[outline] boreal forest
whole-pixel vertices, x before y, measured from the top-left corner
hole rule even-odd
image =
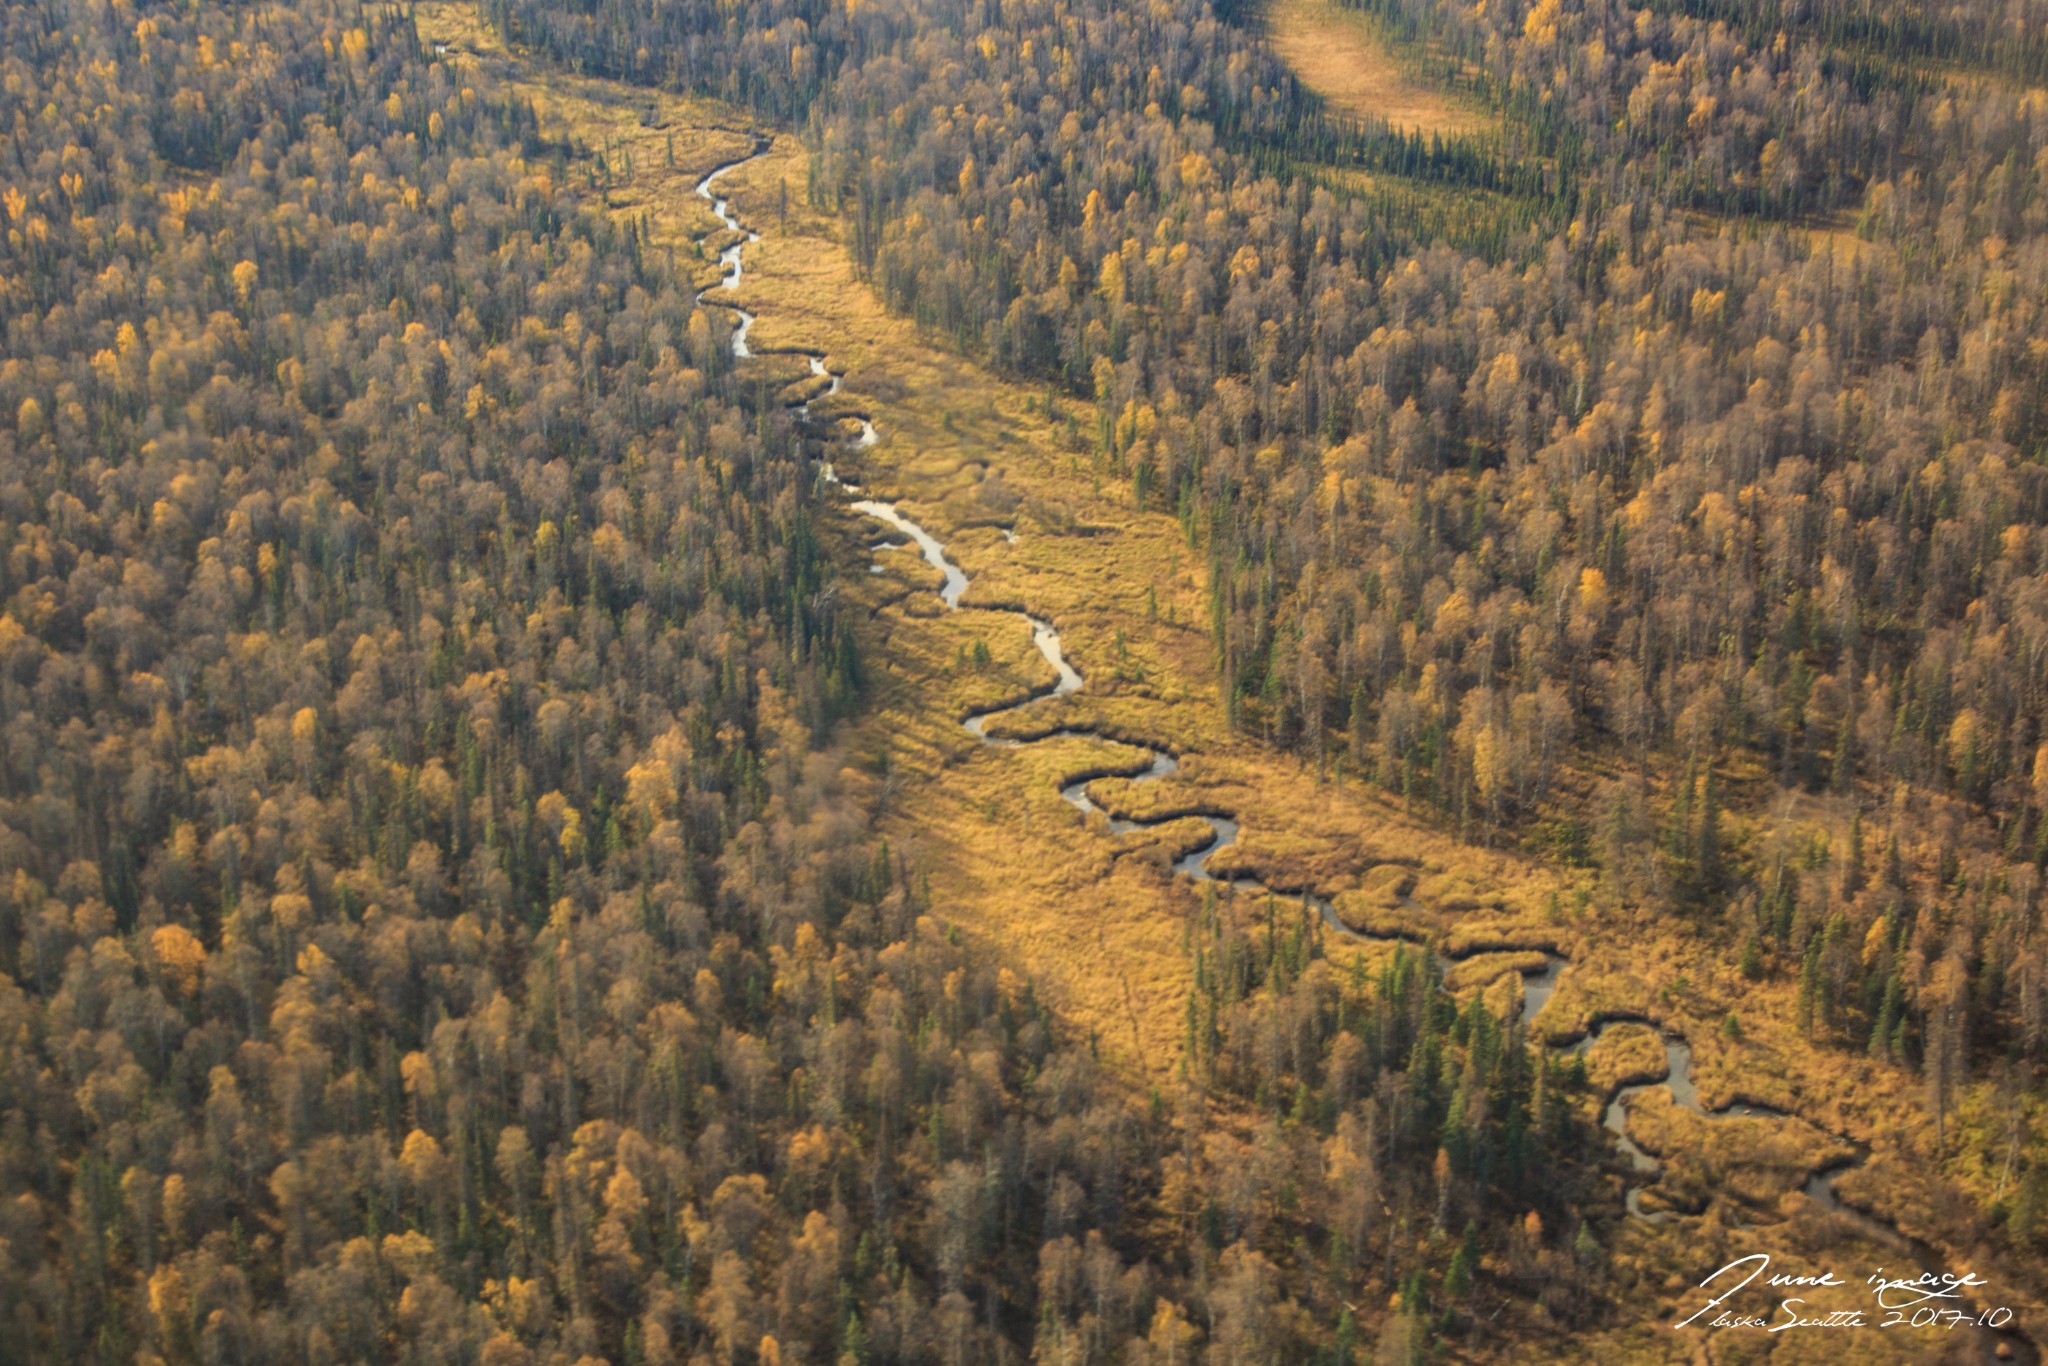
[[[2048,2],[2003,0],[0,0],[0,1362],[158,1366],[384,1362],[532,1366],[2038,1362],[2048,1323]]]

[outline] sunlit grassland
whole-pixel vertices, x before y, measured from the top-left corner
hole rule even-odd
[[[1332,778],[1232,731],[1215,686],[1200,555],[1168,514],[1131,508],[1123,485],[1094,480],[1060,407],[923,338],[858,279],[835,220],[807,205],[805,149],[786,133],[720,184],[756,231],[736,301],[757,312],[753,349],[821,349],[846,376],[844,409],[873,413],[881,444],[838,461],[844,473],[932,529],[974,579],[960,613],[937,605],[937,574],[910,550],[868,551],[884,527],[844,512],[844,582],[873,609],[866,654],[874,705],[851,745],[898,793],[892,831],[928,872],[941,913],[1015,958],[1080,1025],[1098,1032],[1107,1056],[1158,1074],[1178,1055],[1187,973],[1179,922],[1199,902],[1199,888],[1165,873],[1160,853],[1197,839],[1195,823],[1111,839],[1058,798],[1058,786],[1081,773],[1131,766],[1138,752],[1107,739],[1075,738],[1014,748],[984,746],[959,724],[966,713],[1052,682],[1022,620],[1002,609],[1023,608],[1056,624],[1087,685],[1081,694],[995,719],[994,736],[1078,726],[1166,747],[1181,756],[1181,772],[1156,785],[1098,780],[1095,797],[1115,813],[1230,812],[1244,823],[1238,840],[1211,867],[1338,896],[1384,884],[1389,865],[1413,871],[1415,906],[1388,927],[1442,935],[1450,948],[1551,946],[1574,959],[1539,1027],[1568,1034],[1599,1012],[1655,1014],[1700,1037],[1754,988],[1726,980],[1698,940],[1579,895],[1584,876],[1505,851],[1466,846],[1410,816],[1377,788]],[[725,106],[550,70],[508,52],[458,4],[419,7],[422,34],[533,98],[546,135],[609,151],[610,183],[592,185],[593,197],[652,224],[653,240],[709,267],[723,236],[693,186],[707,168],[751,149],[755,124]],[[978,639],[990,662],[971,662]]]
[[[1397,40],[1368,12],[1329,0],[1272,0],[1262,18],[1274,51],[1301,82],[1335,113],[1386,125],[1393,130],[1446,138],[1484,138],[1499,131],[1499,118],[1478,96],[1425,73],[1422,47]],[[1391,228],[1419,242],[1444,240],[1485,255],[1496,254],[1511,232],[1529,226],[1547,207],[1536,199],[1475,186],[1297,158],[1283,167],[1339,195],[1370,201]],[[1872,246],[1857,235],[1852,212],[1801,221],[1751,220],[1694,209],[1673,213],[1673,230],[1710,238],[1729,230],[1740,236],[1789,231],[1848,260]],[[1929,74],[1959,83],[1996,78],[1930,67]]]
[[[752,251],[744,298],[759,309],[758,342],[821,346],[847,366],[852,391],[890,396],[874,405],[885,439],[856,464],[858,476],[940,535],[974,580],[960,615],[935,608],[936,573],[900,551],[886,574],[927,591],[877,608],[879,714],[866,730],[902,786],[902,834],[919,848],[949,915],[1023,959],[1118,1058],[1131,1056],[1116,1037],[1121,1021],[1094,998],[1105,985],[1130,1005],[1129,1046],[1157,1070],[1177,1054],[1186,979],[1178,929],[1200,889],[1163,871],[1167,856],[1202,836],[1198,823],[1112,838],[1057,799],[1057,787],[1080,773],[1136,764],[1138,751],[1081,737],[991,750],[960,728],[960,717],[1013,688],[961,664],[962,645],[983,636],[997,658],[1050,683],[1018,619],[972,609],[1019,606],[1054,622],[1089,685],[1079,695],[997,718],[990,733],[1032,735],[1065,725],[1166,745],[1181,756],[1181,772],[1159,784],[1099,778],[1090,793],[1113,814],[1140,817],[1195,811],[1232,813],[1243,822],[1238,844],[1214,857],[1211,869],[1363,899],[1390,918],[1370,928],[1436,938],[1453,950],[1549,946],[1574,959],[1538,1029],[1568,1036],[1599,1016],[1638,1014],[1663,1020],[1694,1042],[1701,1089],[1715,1105],[1739,1093],[1784,1104],[1817,1082],[1814,1051],[1791,1030],[1792,991],[1743,981],[1727,957],[1691,930],[1583,895],[1585,877],[1511,852],[1463,846],[1410,817],[1377,789],[1333,779],[1232,732],[1215,692],[1209,641],[1186,624],[1203,619],[1198,563],[1173,520],[1097,490],[1041,396],[1004,384],[884,313],[854,278],[830,222],[798,211]],[[767,159],[732,177],[736,201],[753,222],[800,170]],[[1508,962],[1472,962],[1453,979],[1463,989],[1499,980]],[[1115,982],[1088,953],[1113,945],[1122,958]],[[1728,1014],[1758,1017],[1735,1039],[1720,1033]],[[1412,903],[1385,896],[1391,880],[1413,877]],[[1878,1105],[1903,1099],[1887,1078],[1874,1079]],[[1003,519],[1019,536],[1011,545],[988,523]],[[1006,491],[997,505],[984,495],[991,482]],[[1333,957],[1355,952],[1333,939]]]
[[[1337,110],[1363,118],[1384,120],[1391,128],[1447,137],[1492,131],[1496,120],[1475,98],[1447,90],[1421,76],[1391,48],[1366,14],[1326,0],[1274,0],[1265,13],[1266,32],[1274,50],[1303,83]]]
[[[1855,1150],[1809,1123],[1773,1117],[1709,1117],[1677,1105],[1667,1090],[1658,1087],[1634,1097],[1629,1116],[1629,1133],[1644,1149],[1664,1161],[1670,1170],[1658,1195],[1674,1209],[1698,1211],[1716,1194],[1732,1197],[1758,1210],[1769,1210],[1799,1189],[1814,1166],[1849,1160]]]
[[[1929,1125],[1907,1072],[1839,1049],[1818,1050],[1797,1024],[1794,972],[1744,980],[1720,925],[1652,916],[1595,892],[1593,875],[1508,851],[1459,844],[1357,779],[1339,780],[1232,731],[1216,688],[1200,553],[1169,514],[1132,507],[1122,482],[1098,480],[1072,431],[1082,416],[926,340],[858,279],[835,220],[808,206],[806,149],[784,132],[765,155],[720,182],[762,240],[749,248],[738,302],[758,313],[753,348],[822,350],[847,378],[838,411],[870,414],[882,442],[837,460],[843,473],[934,531],[974,580],[960,612],[938,605],[938,575],[912,549],[870,550],[887,529],[846,509],[835,512],[842,587],[870,608],[863,648],[871,704],[847,740],[848,761],[889,794],[883,826],[894,847],[928,878],[936,913],[1034,982],[1068,1025],[1096,1039],[1110,1067],[1138,1086],[1174,1084],[1191,978],[1182,927],[1212,890],[1170,874],[1170,860],[1206,839],[1207,825],[1190,817],[1119,837],[1059,799],[1058,787],[1082,774],[1133,770],[1143,755],[1113,736],[1169,748],[1182,760],[1176,776],[1154,784],[1099,777],[1090,793],[1108,811],[1134,817],[1228,812],[1242,822],[1241,838],[1211,868],[1334,896],[1349,924],[1480,953],[1450,978],[1505,1018],[1518,1012],[1529,949],[1552,948],[1572,959],[1533,1033],[1566,1042],[1601,1018],[1648,1017],[1688,1039],[1704,1105],[1743,1098],[1792,1110],[1874,1147],[1873,1164],[1842,1183],[1931,1237],[1942,1231],[1937,1213],[1912,1210],[1907,1176],[1929,1147]],[[697,280],[710,282],[723,233],[693,186],[707,169],[753,148],[755,122],[721,105],[548,71],[504,50],[457,4],[419,7],[421,32],[534,99],[546,135],[576,143],[592,200],[640,220]],[[1631,1226],[1616,1245],[1620,1274],[1644,1288],[1646,1314],[1677,1305],[1706,1255],[1764,1244],[1791,1256],[1818,1217],[1796,1190],[1799,1153],[1816,1162],[1834,1150],[1800,1125],[1700,1120],[1649,1092],[1638,1099],[1630,1130],[1665,1158],[1667,1191],[1685,1199],[1724,1177],[1772,1228],[1731,1230],[1712,1217],[1669,1231]],[[1012,608],[1054,622],[1086,689],[993,720],[991,735],[1028,737],[1071,726],[1101,735],[988,747],[962,728],[962,717],[1053,682]],[[1638,1325],[1560,1346],[1559,1360],[1658,1360],[1674,1340]],[[1661,1071],[1659,1046],[1646,1028],[1640,1041],[1611,1031],[1589,1057],[1601,1098],[1624,1073]],[[1326,937],[1332,958],[1377,963],[1394,950]],[[801,386],[801,364],[763,356],[760,373]],[[1818,828],[1840,813],[1802,810],[1770,818]]]
[[[1165,746],[1182,756],[1182,771],[1159,785],[1098,781],[1098,797],[1118,813],[1234,812],[1245,822],[1239,847],[1219,857],[1218,871],[1256,872],[1278,886],[1339,890],[1394,856],[1504,887],[1524,911],[1543,905],[1548,873],[1452,844],[1354,783],[1339,785],[1232,732],[1214,685],[1200,564],[1173,517],[1137,509],[1092,478],[1061,410],[1047,417],[1045,395],[1007,382],[922,338],[857,279],[834,220],[807,205],[805,149],[784,133],[765,155],[720,181],[743,219],[764,236],[749,248],[738,302],[758,313],[752,348],[822,350],[846,377],[840,410],[872,413],[883,438],[876,448],[840,459],[841,471],[932,529],[974,579],[961,613],[939,608],[936,573],[910,550],[869,551],[881,525],[844,513],[844,583],[873,609],[865,652],[873,705],[849,746],[896,794],[888,833],[928,876],[939,913],[1025,971],[1073,1025],[1097,1037],[1105,1058],[1155,1082],[1169,1079],[1179,1052],[1189,974],[1181,921],[1199,905],[1200,889],[1169,872],[1170,858],[1202,843],[1207,826],[1191,819],[1113,838],[1058,797],[1058,787],[1079,774],[1132,767],[1139,752],[1108,739],[1074,738],[1015,747],[985,747],[959,724],[966,713],[1052,682],[1020,619],[1011,607],[1054,621],[1087,685],[1082,694],[995,719],[991,734],[1040,733],[1063,725]],[[593,197],[650,225],[650,237],[708,282],[723,234],[693,187],[705,169],[751,149],[753,123],[717,105],[548,70],[506,51],[459,5],[420,8],[423,37],[450,47],[450,60],[481,60],[536,103],[544,134],[602,153],[607,170],[590,185]],[[802,370],[767,356],[756,363],[794,380]],[[1360,951],[1338,942],[1330,950],[1341,961]]]

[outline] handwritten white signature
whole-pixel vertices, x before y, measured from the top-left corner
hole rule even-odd
[[[1866,1308],[1811,1309],[1807,1295],[1781,1297],[1773,1314],[1740,1313],[1725,1307],[1735,1296],[1770,1271],[1770,1255],[1756,1252],[1736,1259],[1708,1276],[1699,1286],[1718,1291],[1673,1327],[1684,1329],[1712,1313],[1703,1328],[1755,1328],[1771,1333],[1810,1328],[1913,1327],[1954,1327],[1969,1323],[1998,1329],[2011,1319],[2011,1311],[2000,1307],[1981,1313],[1964,1305],[1964,1292],[1988,1284],[1974,1273],[1921,1272],[1909,1277],[1887,1277],[1881,1269],[1861,1284],[1885,1317],[1874,1323],[1866,1318]],[[1852,1283],[1837,1276],[1832,1269],[1809,1274],[1771,1273],[1762,1283],[1767,1288],[1807,1290],[1850,1287]]]

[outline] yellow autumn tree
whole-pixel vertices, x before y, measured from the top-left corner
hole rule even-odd
[[[182,925],[169,924],[155,929],[150,938],[151,950],[167,984],[179,995],[189,996],[195,991],[206,962],[206,952],[200,940]]]

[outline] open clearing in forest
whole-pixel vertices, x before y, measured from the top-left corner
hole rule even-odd
[[[858,278],[835,217],[806,203],[807,151],[784,133],[766,154],[720,181],[742,219],[758,232],[736,300],[755,312],[754,349],[820,348],[845,375],[847,403],[873,415],[882,442],[839,462],[843,473],[929,528],[973,579],[960,612],[938,607],[934,572],[908,552],[869,550],[881,528],[850,511],[836,512],[842,589],[866,601],[872,624],[863,642],[871,703],[847,740],[848,781],[887,788],[883,833],[928,879],[935,914],[1032,981],[1067,1026],[1093,1036],[1114,1073],[1137,1085],[1174,1086],[1192,972],[1181,931],[1206,889],[1169,872],[1175,826],[1114,836],[1058,798],[1061,780],[1135,755],[1112,741],[1078,738],[1003,749],[984,746],[960,726],[961,715],[1052,680],[1016,616],[979,607],[1022,607],[1057,626],[1086,689],[1001,720],[1099,728],[1171,745],[1183,760],[1175,777],[1140,789],[1104,779],[1093,795],[1111,809],[1198,806],[1237,814],[1242,839],[1210,866],[1341,894],[1389,862],[1413,868],[1418,915],[1457,942],[1548,943],[1571,958],[1538,1031],[1561,1037],[1596,1015],[1651,1017],[1690,1040],[1702,1102],[1715,1107],[1741,1093],[1872,1143],[1871,1186],[1912,1167],[1925,1136],[1901,1132],[1901,1115],[1920,1116],[1911,1075],[1853,1054],[1812,1048],[1797,1023],[1796,976],[1744,982],[1717,935],[1589,895],[1590,876],[1514,853],[1461,845],[1374,787],[1332,777],[1232,730],[1216,688],[1200,556],[1168,512],[1131,506],[1127,482],[1099,472],[1077,431],[1090,417],[1081,407],[1004,380],[923,337]],[[723,105],[578,77],[509,52],[476,27],[467,5],[419,6],[422,35],[535,99],[545,133],[609,152],[608,208],[638,217],[704,281],[714,276],[718,226],[693,186],[706,169],[749,150],[759,125]],[[1798,1263],[1812,1214],[1767,1124],[1716,1129],[1712,1153],[1664,1153],[1669,1191],[1697,1190],[1739,1168],[1756,1227],[1737,1231],[1716,1216],[1663,1228],[1626,1224],[1613,1247],[1612,1268],[1640,1288],[1641,1318],[1557,1343],[1559,1362],[1668,1359],[1675,1306],[1703,1269],[1756,1249]],[[1520,982],[1459,974],[1506,1015],[1518,1009]],[[1633,1126],[1647,1140],[1672,1118],[1651,1095]],[[1329,940],[1337,965],[1388,951]],[[1798,812],[1800,826],[1840,824],[1832,807]],[[1872,1202],[1895,1210],[1908,1203],[1895,1191],[1872,1189]],[[1880,1361],[1893,1344],[1858,1335]],[[1720,1028],[1738,1013],[1739,1039]]]
[[[961,613],[940,610],[924,562],[899,550],[870,555],[877,524],[847,512],[843,589],[870,599],[873,627],[864,645],[872,702],[849,743],[856,762],[895,792],[884,833],[929,876],[935,911],[1031,978],[1069,1024],[1097,1038],[1105,1060],[1132,1078],[1168,1083],[1181,1048],[1191,970],[1180,930],[1204,891],[1168,869],[1179,827],[1112,836],[1058,797],[1065,777],[1132,758],[1132,749],[1085,737],[1004,750],[985,747],[959,725],[962,714],[1051,679],[1016,616],[975,607],[1022,606],[1057,626],[1086,689],[1005,720],[1087,726],[1170,744],[1184,760],[1176,777],[1147,790],[1104,781],[1097,798],[1235,811],[1244,821],[1239,843],[1211,864],[1285,884],[1342,890],[1381,862],[1420,862],[1424,874],[1488,888],[1486,907],[1452,914],[1450,925],[1555,941],[1575,953],[1576,928],[1547,918],[1559,877],[1527,861],[1459,845],[1353,779],[1340,783],[1231,729],[1215,683],[1200,551],[1188,549],[1170,512],[1132,508],[1127,481],[1098,473],[1076,428],[1093,419],[1079,407],[1007,381],[923,337],[858,278],[835,216],[807,204],[808,153],[792,135],[775,134],[769,153],[720,180],[738,215],[763,238],[747,248],[738,303],[759,315],[749,338],[757,354],[798,347],[822,350],[845,376],[845,404],[873,415],[881,444],[838,460],[842,473],[930,528],[973,579]],[[459,4],[427,4],[416,11],[423,37],[533,99],[545,134],[605,154],[612,173],[603,203],[649,224],[651,239],[707,283],[714,276],[719,227],[693,186],[704,171],[749,149],[758,126],[746,114],[716,104],[575,75],[507,50]],[[1332,942],[1334,960],[1388,951]],[[989,663],[971,665],[977,639],[988,647]]]
[[[1169,744],[1183,759],[1177,776],[1141,791],[1104,780],[1096,798],[1229,810],[1244,823],[1239,842],[1210,866],[1337,894],[1388,862],[1417,869],[1417,897],[1453,937],[1551,944],[1574,960],[1541,1023],[1561,1032],[1594,1011],[1654,1015],[1693,1039],[1703,1091],[1737,1070],[1812,1090],[1814,1051],[1792,1045],[1790,986],[1743,983],[1715,947],[1675,926],[1581,896],[1587,876],[1509,852],[1460,844],[1375,786],[1332,776],[1231,729],[1216,687],[1200,551],[1188,548],[1171,513],[1131,507],[1128,482],[1100,474],[1076,429],[1093,419],[1079,406],[1007,381],[923,337],[858,278],[835,217],[806,203],[807,151],[783,133],[768,152],[720,181],[742,219],[758,231],[736,300],[759,315],[750,337],[756,352],[816,347],[845,375],[846,402],[874,415],[881,444],[839,460],[842,473],[929,527],[973,579],[960,613],[939,609],[929,568],[904,551],[869,552],[878,524],[845,512],[843,589],[868,599],[874,625],[864,648],[873,700],[850,743],[854,758],[896,793],[886,832],[929,872],[936,911],[1028,973],[1073,1024],[1096,1033],[1110,1062],[1162,1079],[1180,1051],[1189,968],[1179,930],[1204,888],[1167,872],[1169,828],[1112,837],[1058,798],[1060,779],[1134,755],[1111,741],[1076,738],[1006,750],[985,747],[959,725],[963,714],[1052,679],[1016,616],[975,607],[1023,607],[1056,625],[1086,689],[1004,720],[1093,727]],[[693,186],[707,168],[750,147],[757,124],[722,105],[573,75],[507,51],[474,25],[468,5],[428,4],[416,10],[423,35],[535,99],[545,134],[608,148],[615,173],[605,203],[651,223],[653,239],[713,277],[717,224]],[[1745,1017],[1785,1018],[1785,1030],[1757,1028],[1741,1046],[1721,1039],[1716,1026],[1738,1003]],[[1332,940],[1333,958],[1385,952]],[[1868,1075],[1860,1100],[1889,1089]],[[988,664],[971,664],[977,638],[988,647]]]
[[[1473,102],[1431,85],[1408,71],[1380,40],[1366,16],[1328,0],[1274,0],[1265,18],[1271,47],[1309,88],[1343,113],[1383,120],[1394,129],[1446,137],[1490,132],[1494,121]]]

